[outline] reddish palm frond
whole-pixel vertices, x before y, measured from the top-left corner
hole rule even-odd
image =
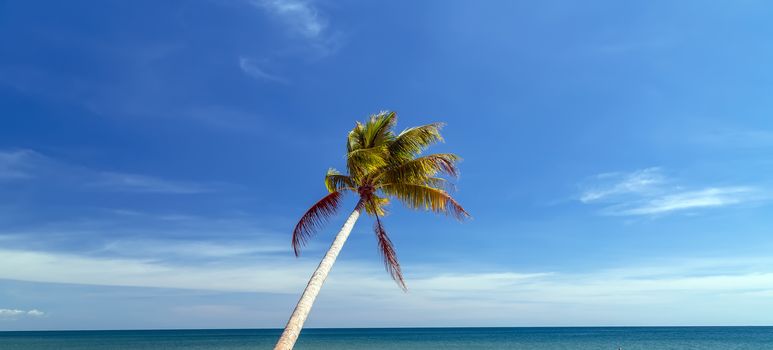
[[[447,205],[450,209],[450,213],[458,220],[463,220],[471,217],[469,213],[452,197],[449,194],[447,200]]]
[[[336,191],[329,194],[313,205],[301,218],[295,227],[292,237],[292,244],[296,258],[300,253],[300,248],[305,245],[307,240],[332,216],[335,214],[339,206],[342,194]]]
[[[403,291],[407,291],[407,287],[404,280],[394,247],[385,230],[378,216],[376,216],[376,221],[374,225],[374,230],[378,241],[379,251],[383,259],[385,267],[387,271]]]

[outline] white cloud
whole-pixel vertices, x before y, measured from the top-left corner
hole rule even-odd
[[[22,310],[14,309],[0,309],[0,316],[8,317],[11,316],[16,316],[26,314],[26,312]]]
[[[97,174],[95,179],[88,184],[89,187],[96,187],[114,191],[137,192],[159,193],[182,194],[194,194],[199,193],[212,192],[211,188],[199,184],[165,180],[150,176],[134,174],[110,172],[102,172]]]
[[[585,203],[602,200],[614,196],[628,194],[644,194],[650,192],[655,188],[665,182],[665,178],[662,174],[661,169],[656,167],[652,167],[625,174],[617,173],[606,173],[597,175],[594,177],[597,183],[593,184],[591,188],[585,190],[580,196],[580,200]]]
[[[288,82],[285,78],[272,74],[267,73],[264,69],[260,68],[255,60],[250,59],[246,57],[241,56],[239,59],[239,66],[243,72],[252,77],[259,80],[264,80],[287,84]]]
[[[32,310],[27,311],[27,314],[31,316],[38,317],[45,315],[45,313],[41,311],[36,309],[32,309]]]
[[[314,8],[310,2],[301,0],[254,0],[250,2],[257,7],[264,8],[284,21],[294,31],[308,38],[314,39],[320,37],[327,26],[326,20],[319,15],[318,11]]]
[[[681,210],[714,207],[719,207],[737,204],[756,199],[757,189],[749,187],[721,187],[719,188],[710,188],[694,191],[688,191],[676,193],[650,199],[641,204],[633,206],[629,208],[619,208],[612,212],[621,215],[645,215],[658,214]]]
[[[0,242],[3,249],[63,252],[72,252],[94,256],[130,259],[137,261],[175,261],[188,264],[198,264],[221,260],[252,260],[257,257],[292,253],[287,236],[264,228],[264,223],[247,214],[235,213],[208,216],[186,215],[175,213],[157,213],[120,209],[95,208],[83,213],[81,217],[51,222],[44,221],[32,227],[0,229]],[[308,248],[315,252],[319,246],[313,241]]]
[[[35,152],[28,150],[20,149],[22,150],[0,150],[0,181],[5,180],[10,180],[25,179],[33,177],[31,169],[34,167],[39,155]]]
[[[446,292],[451,291],[457,292],[494,291],[512,287],[517,284],[532,280],[550,276],[554,274],[548,273],[524,273],[502,272],[487,272],[483,273],[461,273],[457,274],[443,273],[438,275],[426,277],[418,280],[412,284],[414,288],[422,290]]]
[[[26,311],[27,310],[11,309],[0,309],[0,319],[5,318],[16,319],[16,318],[28,316],[33,317],[40,317],[45,315],[45,313],[39,310],[35,309],[30,310]]]
[[[580,202],[587,204],[601,204],[605,206],[600,212],[609,215],[655,215],[688,210],[735,205],[765,199],[762,189],[751,186],[714,186],[688,190],[681,186],[671,185],[676,181],[666,177],[659,167],[638,170],[630,173],[607,173],[594,176],[589,183],[584,184],[584,189],[579,196]]]
[[[336,264],[316,305],[315,317],[310,326],[351,326],[360,320],[369,322],[369,326],[412,325],[572,325],[609,323],[624,324],[687,324],[744,322],[744,315],[728,313],[728,309],[746,310],[746,316],[773,306],[769,296],[773,291],[773,259],[764,258],[715,258],[670,260],[641,266],[636,265],[572,272],[500,270],[478,271],[451,271],[438,266],[405,266],[409,292],[401,293],[376,261],[341,260]],[[227,251],[205,264],[172,264],[158,258],[176,249],[177,243],[165,242],[165,251],[152,252],[144,257],[117,258],[22,250],[0,249],[0,261],[8,262],[0,266],[0,279],[93,285],[174,288],[232,293],[275,293],[295,296],[301,291],[318,262],[317,257],[295,259],[291,254],[256,253],[247,259],[234,259],[241,252]],[[203,317],[209,313],[221,315],[242,314],[238,309],[213,302],[203,307],[184,307],[178,312]],[[273,316],[264,326],[275,326],[286,320],[286,305],[264,304],[263,308]],[[372,318],[373,312],[381,315],[377,321]],[[773,319],[757,317],[762,322]],[[705,305],[722,305],[707,309]],[[37,315],[30,309],[28,316]]]
[[[242,256],[249,256],[258,254],[287,253],[291,251],[286,241],[281,244],[277,242],[267,242],[253,237],[249,242],[235,242],[231,243],[202,241],[147,239],[124,239],[108,242],[99,252],[116,256],[173,257],[180,257],[188,259],[203,258],[234,258]]]
[[[162,193],[177,194],[188,194],[210,192],[215,190],[214,186],[188,182],[174,181],[146,175],[114,172],[105,172],[62,162],[32,150],[26,149],[18,150],[0,150],[0,181],[44,181],[48,184],[57,184],[72,188],[97,188],[110,191]]]
[[[223,262],[215,262],[201,266],[188,266],[161,263],[158,258],[118,258],[98,257],[61,253],[51,253],[47,252],[3,249],[0,253],[0,261],[12,262],[0,265],[0,278],[37,282],[47,282],[118,286],[179,288],[204,290],[237,291],[287,292],[303,285],[303,280],[314,268],[313,262],[305,260],[298,262],[292,260],[289,255],[284,259],[256,259],[249,265],[230,265]]]
[[[662,297],[681,297],[688,294],[723,293],[743,293],[773,290],[773,271],[770,259],[748,259],[743,260],[731,259],[705,259],[674,261],[664,265],[617,267],[613,269],[577,273],[500,271],[496,272],[451,272],[434,270],[416,275],[408,274],[409,294],[421,299],[443,298],[474,299],[492,306],[516,303],[571,303],[594,304],[598,303],[655,302]],[[0,266],[0,278],[28,281],[118,286],[177,288],[203,290],[282,293],[296,293],[303,288],[308,277],[316,265],[316,258],[295,259],[289,256],[258,256],[251,262],[228,264],[224,261],[198,266],[185,266],[163,263],[151,258],[140,259],[93,257],[68,254],[1,249],[0,260],[10,262]],[[401,295],[381,267],[373,263],[360,264],[350,260],[338,263],[330,280],[331,288],[339,293],[386,297]]]
[[[273,18],[284,24],[290,34],[302,40],[302,45],[291,45],[282,50],[286,52],[296,51],[299,47],[303,47],[303,58],[308,59],[316,59],[327,56],[337,51],[343,44],[343,32],[330,29],[328,21],[320,12],[314,4],[314,1],[296,0],[249,0],[250,5],[266,12]],[[253,62],[251,66],[258,69],[251,69],[251,75],[256,75],[262,78],[274,75],[267,72]]]

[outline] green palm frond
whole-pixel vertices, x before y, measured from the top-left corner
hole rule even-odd
[[[392,130],[395,125],[397,120],[395,112],[384,111],[376,115],[371,116],[370,120],[365,124],[363,132],[364,147],[376,147],[384,145],[394,140],[395,136]]]
[[[360,149],[365,147],[365,141],[363,135],[363,126],[360,122],[356,122],[355,126],[349,133],[347,139],[347,153]]]
[[[330,168],[327,173],[325,177],[325,184],[328,192],[334,192],[338,191],[347,190],[356,191],[357,185],[353,179],[346,175],[341,174],[340,172],[333,168]]]
[[[435,177],[437,174],[442,173],[454,177],[458,176],[458,171],[455,165],[460,159],[456,154],[444,153],[442,154],[433,154],[417,158],[391,166],[383,170],[383,171],[375,177],[387,183],[423,183],[429,178]]]
[[[381,216],[381,217],[385,216],[389,213],[386,208],[390,202],[389,198],[382,197],[375,194],[370,197],[370,200],[365,205],[366,212],[371,215],[376,216]]]
[[[362,180],[364,176],[386,166],[388,161],[389,154],[387,149],[384,145],[379,147],[363,148],[352,151],[347,154],[347,169],[351,177],[357,180]]]
[[[459,219],[463,219],[470,216],[447,192],[440,189],[425,185],[403,183],[379,184],[379,189],[389,196],[393,196],[397,198],[408,207],[414,209],[423,209],[454,216]]]
[[[433,144],[443,141],[440,131],[444,125],[443,123],[433,123],[431,124],[409,128],[401,132],[390,145],[390,152],[393,156],[395,161],[402,161],[410,159],[421,153],[425,149]]]
[[[456,190],[455,185],[449,181],[443,178],[437,177],[431,177],[424,180],[421,184],[426,185],[430,187],[436,188],[447,192],[451,192]]]

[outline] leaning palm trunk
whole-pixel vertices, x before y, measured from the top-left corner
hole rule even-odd
[[[345,242],[352,230],[354,225],[360,214],[359,204],[346,221],[310,279],[286,326],[274,349],[275,350],[289,350],[293,349],[295,343],[302,329],[304,323],[320,290]]]

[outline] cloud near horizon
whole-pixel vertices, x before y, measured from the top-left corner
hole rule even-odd
[[[343,307],[384,313],[384,321],[395,320],[401,324],[472,325],[485,319],[489,325],[556,325],[555,318],[546,316],[560,311],[563,316],[560,324],[577,325],[593,323],[595,315],[604,314],[606,322],[621,324],[661,324],[667,322],[657,310],[671,310],[670,322],[694,319],[695,306],[721,303],[727,308],[772,305],[769,297],[773,294],[773,266],[771,258],[692,258],[579,272],[455,271],[429,266],[414,266],[405,272],[410,292],[402,294],[377,262],[349,260],[339,261],[326,284],[319,308]],[[16,250],[0,250],[0,259],[19,262],[12,268],[7,265],[0,266],[0,279],[99,286],[156,288],[207,291],[211,293],[267,293],[273,295],[297,296],[317,262],[315,257],[296,260],[292,257],[259,255],[250,261],[240,259],[238,263],[214,262],[198,265],[168,264],[151,259],[117,258]],[[329,326],[352,326],[360,311],[354,311],[341,318],[334,312],[322,312],[316,317]],[[268,325],[279,326],[286,315],[281,311],[289,305],[264,306],[277,318],[263,319]],[[183,306],[202,313],[219,307]],[[701,314],[718,316],[723,310],[709,310]],[[729,323],[735,318],[726,315]]]
[[[603,205],[600,214],[618,216],[635,216],[656,215],[700,209],[722,207],[758,201],[765,200],[764,191],[756,186],[710,186],[697,189],[687,189],[677,184],[676,180],[668,178],[660,167],[651,167],[627,173],[605,173],[594,176],[584,185],[584,189],[579,196],[579,201],[584,204]]]
[[[709,303],[722,299],[727,305],[769,304],[768,297],[773,291],[773,272],[770,258],[688,258],[644,265],[618,266],[581,272],[485,271],[450,271],[437,266],[415,266],[405,272],[409,287],[408,294],[401,293],[377,263],[348,260],[340,261],[331,275],[323,294],[335,304],[358,305],[366,302],[374,310],[395,308],[412,309],[413,313],[436,312],[452,320],[460,320],[462,315],[469,315],[471,320],[490,319],[496,325],[508,319],[508,312],[529,309],[532,316],[560,311],[562,305],[575,305],[567,313],[568,323],[589,319],[576,311],[594,307],[616,319],[635,320],[614,307],[624,305],[626,309],[669,308],[679,312],[682,303]],[[204,264],[184,265],[163,262],[153,258],[117,258],[23,250],[1,249],[0,260],[14,262],[0,266],[0,279],[49,283],[178,289],[236,293],[263,293],[296,295],[303,287],[309,274],[317,264],[316,257],[296,259],[289,256],[260,253],[248,259],[223,259]],[[658,315],[651,314],[639,321],[656,320]],[[175,249],[174,243],[167,242],[169,250]],[[533,323],[548,322],[537,317]],[[455,308],[446,307],[450,301]]]
[[[40,317],[45,315],[45,313],[37,309],[26,310],[14,309],[0,309],[0,319],[14,319],[27,316],[34,317]]]

